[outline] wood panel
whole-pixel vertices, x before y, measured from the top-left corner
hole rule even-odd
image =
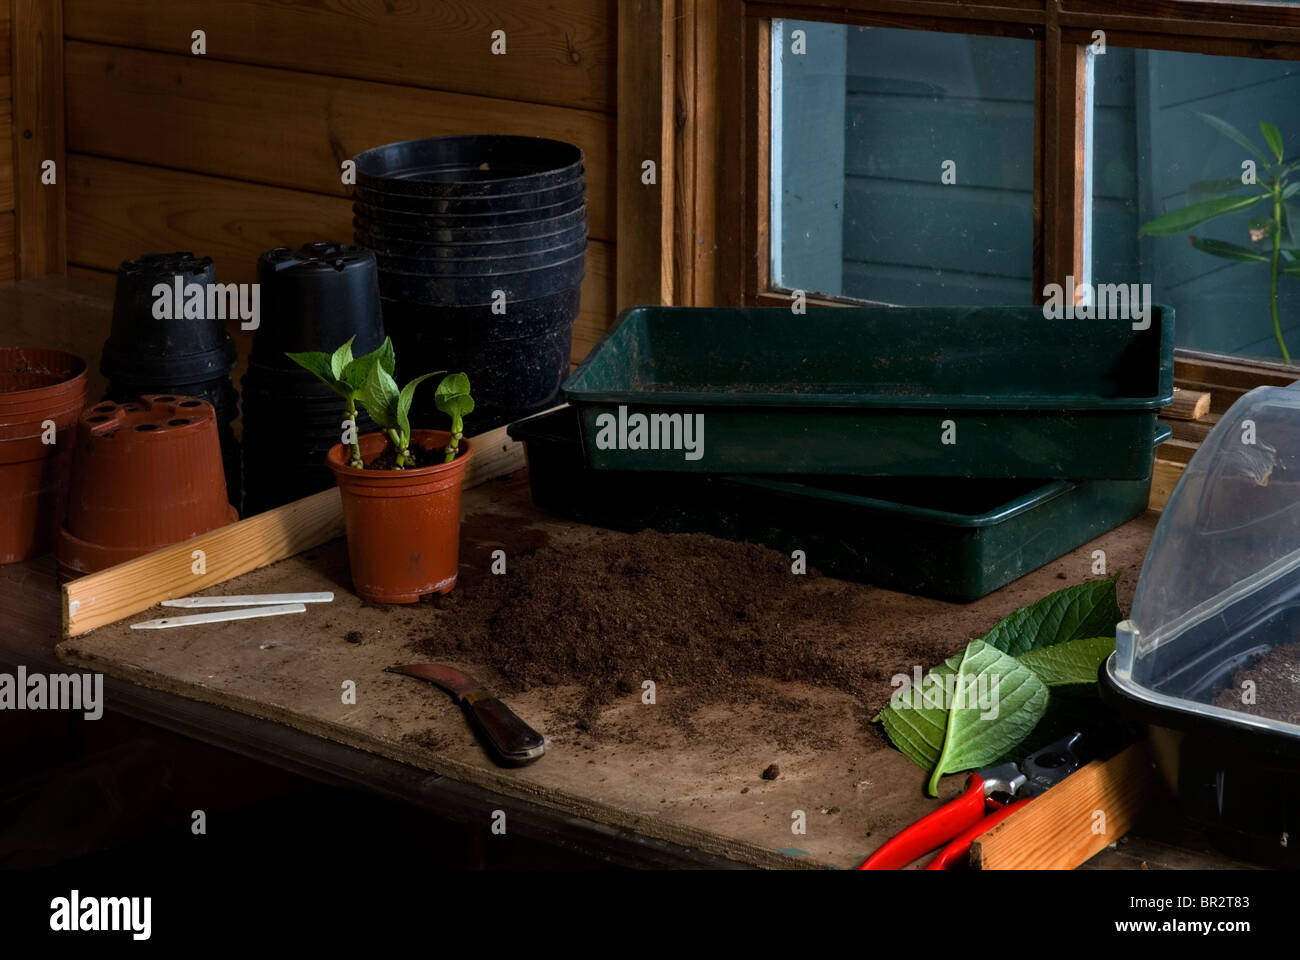
[[[12,96],[11,73],[11,0],[0,0],[0,99],[7,99]],[[0,131],[7,138],[10,130],[6,127],[0,127]]]
[[[33,277],[66,270],[65,220],[66,192],[62,6],[57,0],[12,0],[12,88],[14,136],[15,204],[14,236],[17,255],[16,274],[20,277]],[[42,183],[42,165],[52,160],[57,176],[53,184]]]
[[[70,38],[189,55],[193,29],[206,30],[207,58],[528,101],[612,111],[614,107],[614,28],[617,0],[429,0],[395,3],[385,0],[320,0],[311,4],[242,0],[168,0],[65,0],[66,35]],[[491,54],[492,31],[506,32],[506,54]]]
[[[351,239],[351,204],[345,199],[75,154],[69,158],[68,223],[70,261],[77,266],[112,271],[125,259],[150,251],[189,250],[213,257],[224,282],[253,282],[256,278],[256,258],[266,249],[324,239]],[[581,359],[612,321],[612,245],[593,240],[589,245],[581,314],[575,326],[573,358]]]
[[[0,282],[7,282],[15,279],[15,269],[16,263],[14,255],[15,239],[15,215],[11,212],[0,213]]]
[[[7,99],[0,99],[0,211],[13,211],[15,202],[14,187],[13,143],[12,128],[12,102]],[[1,6],[5,0],[0,0]]]
[[[552,137],[575,143],[585,150],[592,236],[611,240],[613,197],[610,184],[614,123],[602,113],[539,105],[523,108],[516,102],[211,61],[195,58],[72,42],[67,45],[68,136],[70,150],[344,197],[351,192],[341,181],[340,163],[365,149],[393,141],[427,136],[476,133],[483,131]]]
[[[619,310],[633,305],[670,302],[673,288],[672,272],[674,152],[671,119],[675,115],[673,83],[674,0],[624,0],[620,8],[618,31],[618,111],[616,160],[617,222],[620,251],[616,281],[616,303]],[[654,163],[654,182],[646,183],[645,163]]]

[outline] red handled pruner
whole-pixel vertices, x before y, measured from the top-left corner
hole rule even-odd
[[[1083,766],[1092,756],[1084,757],[1085,734],[1077,732],[1038,751],[1019,764],[1009,763],[976,771],[969,776],[965,793],[910,826],[884,844],[858,868],[865,870],[900,869],[937,847],[944,847],[925,869],[934,870],[952,869],[967,864],[970,849],[975,839],[1011,814]]]

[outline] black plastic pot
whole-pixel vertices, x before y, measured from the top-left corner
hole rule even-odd
[[[393,318],[390,332],[398,358],[400,380],[434,368],[467,373],[476,404],[471,425],[472,432],[483,432],[557,404],[560,386],[569,373],[573,326],[580,304],[580,284],[558,294],[510,305],[511,324],[473,323],[464,308],[416,308],[409,304],[385,303],[385,309]],[[433,391],[416,391],[410,414],[414,427],[439,427],[445,418],[436,408]],[[447,309],[462,311],[450,324],[444,315]]]
[[[401,258],[414,261],[441,262],[447,260],[505,259],[536,254],[581,242],[586,238],[587,226],[584,218],[566,230],[525,239],[488,242],[459,242],[427,243],[388,238],[358,232],[356,238],[357,244],[374,250],[379,258],[380,268],[384,270],[385,258]]]
[[[395,194],[369,189],[357,183],[354,190],[354,200],[378,211],[387,211],[428,216],[476,216],[547,208],[585,196],[585,180],[580,178],[549,189],[533,192],[505,193],[497,196],[468,198],[418,197]]]
[[[539,220],[548,220],[568,214],[585,207],[585,196],[580,195],[563,202],[544,207],[507,210],[485,213],[456,215],[401,212],[387,208],[378,208],[359,201],[353,204],[354,214],[369,221],[397,227],[423,227],[431,229],[451,229],[455,231],[488,227],[513,226],[532,223]]]
[[[215,378],[228,373],[236,360],[236,349],[217,310],[209,310],[222,298],[208,295],[217,280],[212,260],[185,252],[165,254],[147,254],[135,260],[126,260],[119,266],[110,336],[103,347],[100,370],[109,380],[192,382]],[[199,316],[185,317],[187,291],[194,286],[203,290]],[[171,317],[154,315],[158,313],[170,313]],[[154,309],[162,301],[165,309]]]
[[[504,341],[526,339],[554,329],[565,323],[572,324],[580,311],[581,284],[550,294],[529,300],[507,302],[505,313],[495,313],[491,304],[465,305],[426,305],[386,299],[382,301],[386,325],[403,337],[409,336],[411,332],[428,330],[436,336],[449,336],[459,332],[478,340],[495,340]],[[405,370],[399,353],[398,358],[399,371],[403,376],[417,373]]]
[[[523,272],[545,268],[564,263],[586,252],[587,241],[584,229],[572,242],[513,257],[444,258],[418,259],[376,254],[381,274],[395,273],[419,276],[454,278],[488,276]]]
[[[512,273],[491,274],[475,277],[433,277],[385,271],[380,274],[380,290],[384,298],[422,304],[467,306],[494,302],[498,290],[502,291],[507,302],[531,300],[553,294],[580,284],[585,273],[585,253],[564,262],[532,270]]]
[[[355,158],[358,184],[379,190],[415,196],[473,197],[529,190],[543,190],[583,175],[583,152],[576,146],[547,138],[495,135],[477,135],[428,138],[392,143],[363,152]]]
[[[249,368],[290,372],[290,380],[317,381],[285,356],[287,352],[321,351],[330,353],[354,335],[353,352],[357,357],[378,347],[384,339],[374,252],[344,243],[310,243],[298,248],[280,247],[262,253],[258,263],[258,276],[261,287],[261,321],[254,338]]]
[[[408,243],[434,245],[518,242],[544,236],[551,236],[587,224],[587,208],[584,203],[555,216],[543,219],[529,219],[516,224],[498,225],[436,225],[442,218],[436,218],[432,226],[428,220],[422,219],[400,224],[394,222],[375,220],[360,214],[355,215],[353,220],[357,244],[381,250],[384,242]]]

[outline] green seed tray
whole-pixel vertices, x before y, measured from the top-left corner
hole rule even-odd
[[[538,508],[566,519],[629,531],[652,528],[670,532],[697,532],[763,544],[786,553],[802,549],[810,565],[837,577],[962,603],[979,598],[1146,511],[1150,479],[1120,481],[996,480],[981,479],[719,476],[591,469],[583,460],[578,413],[572,406],[510,425],[510,435],[526,444],[532,494]],[[1168,427],[1152,432],[1157,444],[1169,436]]]
[[[639,307],[624,311],[615,327],[564,384],[564,394],[580,413],[585,460],[593,469],[725,473],[1141,480],[1150,475],[1157,414],[1173,397],[1173,311],[1151,306],[1145,330],[1126,319],[1048,320],[1038,307],[976,308],[810,308],[802,316],[781,308],[740,309]]]

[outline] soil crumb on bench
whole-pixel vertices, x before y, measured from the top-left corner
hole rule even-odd
[[[1281,644],[1238,669],[1230,685],[1215,696],[1214,704],[1224,708],[1300,725],[1300,641],[1287,644]],[[1254,682],[1254,703],[1242,703],[1243,684],[1247,681]]]
[[[889,698],[889,679],[900,664],[915,663],[915,642],[876,635],[857,611],[869,589],[823,577],[815,571],[792,574],[790,557],[773,549],[696,534],[643,533],[594,539],[589,544],[541,547],[510,558],[510,574],[463,581],[453,602],[439,616],[439,629],[415,644],[430,659],[466,654],[495,668],[508,693],[545,685],[578,684],[587,690],[575,722],[579,729],[590,730],[603,706],[618,698],[640,696],[644,680],[654,680],[657,700],[670,718],[689,728],[690,715],[705,704],[743,700],[771,704],[773,714],[784,712],[768,681],[794,681],[846,691],[875,708]]]

